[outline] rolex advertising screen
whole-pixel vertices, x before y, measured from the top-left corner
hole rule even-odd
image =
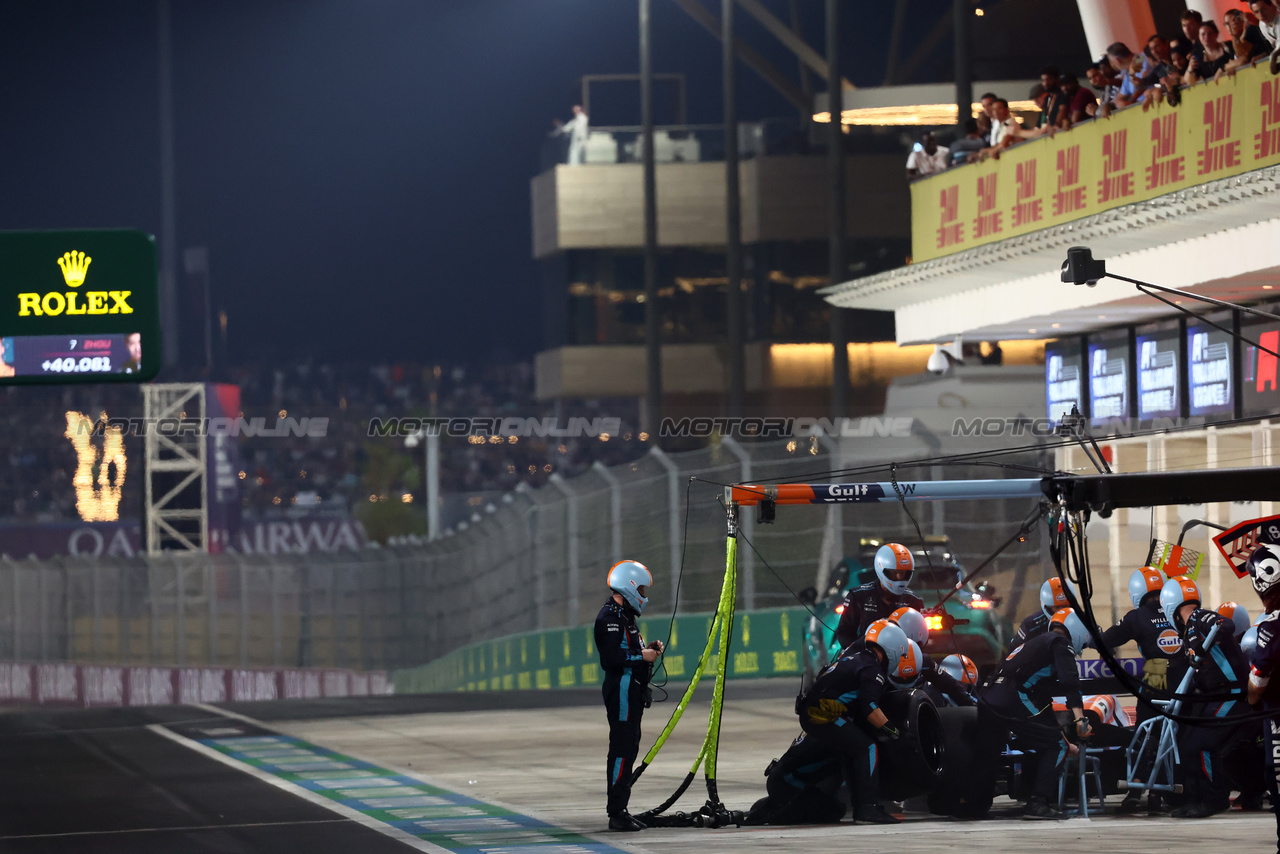
[[[154,378],[160,367],[160,335],[156,250],[154,240],[138,230],[88,230],[84,231],[0,232],[0,383],[140,382]]]

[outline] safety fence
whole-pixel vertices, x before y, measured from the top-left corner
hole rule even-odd
[[[555,689],[599,685],[602,679],[592,626],[526,633],[464,647],[424,666],[394,672],[392,678],[397,693]],[[798,676],[802,673],[803,632],[809,614],[799,607],[761,610],[736,614],[733,630],[732,657],[726,667],[727,678]],[[654,675],[661,682],[664,675],[675,682],[689,681],[713,624],[714,612],[675,616],[657,614],[637,622],[644,640],[663,640],[666,645],[662,667]],[[712,655],[706,669],[714,673],[718,656]]]
[[[360,673],[347,670],[128,667],[47,663],[0,663],[0,705],[48,705],[78,707],[110,707],[296,699],[375,696],[390,693],[390,684],[384,672]]]
[[[750,442],[722,438],[699,450],[668,454],[654,448],[633,462],[501,495],[437,542],[352,550],[185,556],[82,556],[0,561],[0,661],[148,667],[333,668],[372,672],[411,669],[491,639],[526,635],[524,664],[537,654],[539,667],[500,672],[517,687],[524,672],[530,684],[561,681],[562,669],[574,665],[574,683],[582,684],[588,639],[583,630],[609,594],[604,581],[610,565],[624,558],[641,560],[654,572],[648,615],[671,614],[678,598],[677,632],[689,633],[717,606],[725,565],[724,483],[834,478],[831,470],[971,448],[942,437],[941,444],[915,427],[910,435],[836,440],[825,436]],[[899,504],[780,508],[773,524],[757,524],[753,511],[742,515],[736,606],[741,613],[794,613],[798,593],[811,586],[823,595],[831,568],[845,556],[857,555],[863,539],[945,534],[961,563],[973,567],[1011,534],[1035,505],[1028,499],[910,505],[910,514]],[[985,575],[1002,591],[1005,613],[1018,618],[1047,573],[1038,530],[1003,554]],[[799,649],[800,621],[789,622],[785,642],[766,648],[734,646],[756,656],[733,662],[731,675],[800,673],[801,661],[791,670],[784,653]],[[1001,477],[992,467],[958,465],[914,471],[915,478]],[[762,644],[760,617],[738,635]],[[1001,459],[1042,464],[1044,455],[1024,454]],[[483,673],[486,686],[493,681],[491,649]],[[841,476],[845,480],[884,479],[881,473]],[[650,632],[661,638],[657,616],[649,616]],[[567,636],[570,652],[551,662]],[[479,669],[461,683],[479,681]],[[545,640],[549,663],[540,661]],[[538,632],[538,650],[527,646]]]

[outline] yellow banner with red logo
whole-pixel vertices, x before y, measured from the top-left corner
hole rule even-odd
[[[1181,105],[1136,106],[1060,133],[1006,150],[999,158],[953,169],[912,184],[913,261],[919,262],[1067,222],[1204,183],[1280,163],[1280,82],[1263,63],[1220,80],[1181,90]]]

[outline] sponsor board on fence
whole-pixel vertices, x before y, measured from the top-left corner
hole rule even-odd
[[[1184,90],[1179,107],[1161,103],[1146,110],[1136,106],[1061,133],[1007,150],[998,159],[950,170],[912,184],[913,259],[919,262],[1064,223],[1201,184],[1280,163],[1280,78],[1273,77],[1264,65]]]
[[[269,669],[208,667],[192,668],[102,665],[83,665],[61,662],[53,663],[0,663],[0,705],[50,705],[91,707],[112,706],[144,706],[180,704],[386,695],[393,690],[385,672],[362,673],[336,669]]]
[[[464,647],[426,665],[393,673],[396,693],[549,689],[595,686],[603,681],[591,625],[523,634]],[[733,643],[726,673],[730,679],[801,675],[803,668],[803,633],[808,614],[801,608],[779,608],[740,613],[735,616]],[[710,613],[677,617],[667,638],[668,618],[655,617],[638,621],[644,640],[664,640],[667,648],[663,659],[666,675],[676,682],[688,681],[697,667],[714,615]],[[705,676],[714,673],[716,656],[706,666]]]
[[[0,554],[18,560],[31,557],[42,560],[66,556],[79,557],[111,557],[132,558],[141,553],[141,524],[133,520],[112,522],[71,522],[0,525]],[[368,542],[361,522],[349,517],[331,517],[318,515],[284,520],[242,522],[234,536],[218,538],[218,546],[222,552],[234,554],[288,554],[361,550]]]

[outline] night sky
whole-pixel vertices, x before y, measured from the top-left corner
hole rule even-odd
[[[568,118],[581,74],[637,71],[636,0],[172,0],[179,248],[208,245],[215,304],[228,310],[230,359],[237,362],[314,356],[326,361],[404,359],[457,361],[531,356],[541,345],[538,268],[531,259],[528,181],[539,169],[540,148],[554,116]],[[5,0],[0,13],[0,229],[131,227],[160,232],[156,0]],[[692,122],[720,120],[720,45],[668,0],[654,0],[656,70],[687,74]],[[879,83],[892,3],[846,4],[850,61],[844,72],[857,84]],[[740,120],[795,115],[791,106],[740,65]],[[742,12],[740,34],[791,76],[796,61]],[[594,109],[596,121],[639,122],[636,104],[619,102]],[[808,40],[822,50],[822,3],[802,0]],[[916,0],[917,16],[946,15],[949,0]],[[786,0],[767,0],[774,13],[788,19]]]

